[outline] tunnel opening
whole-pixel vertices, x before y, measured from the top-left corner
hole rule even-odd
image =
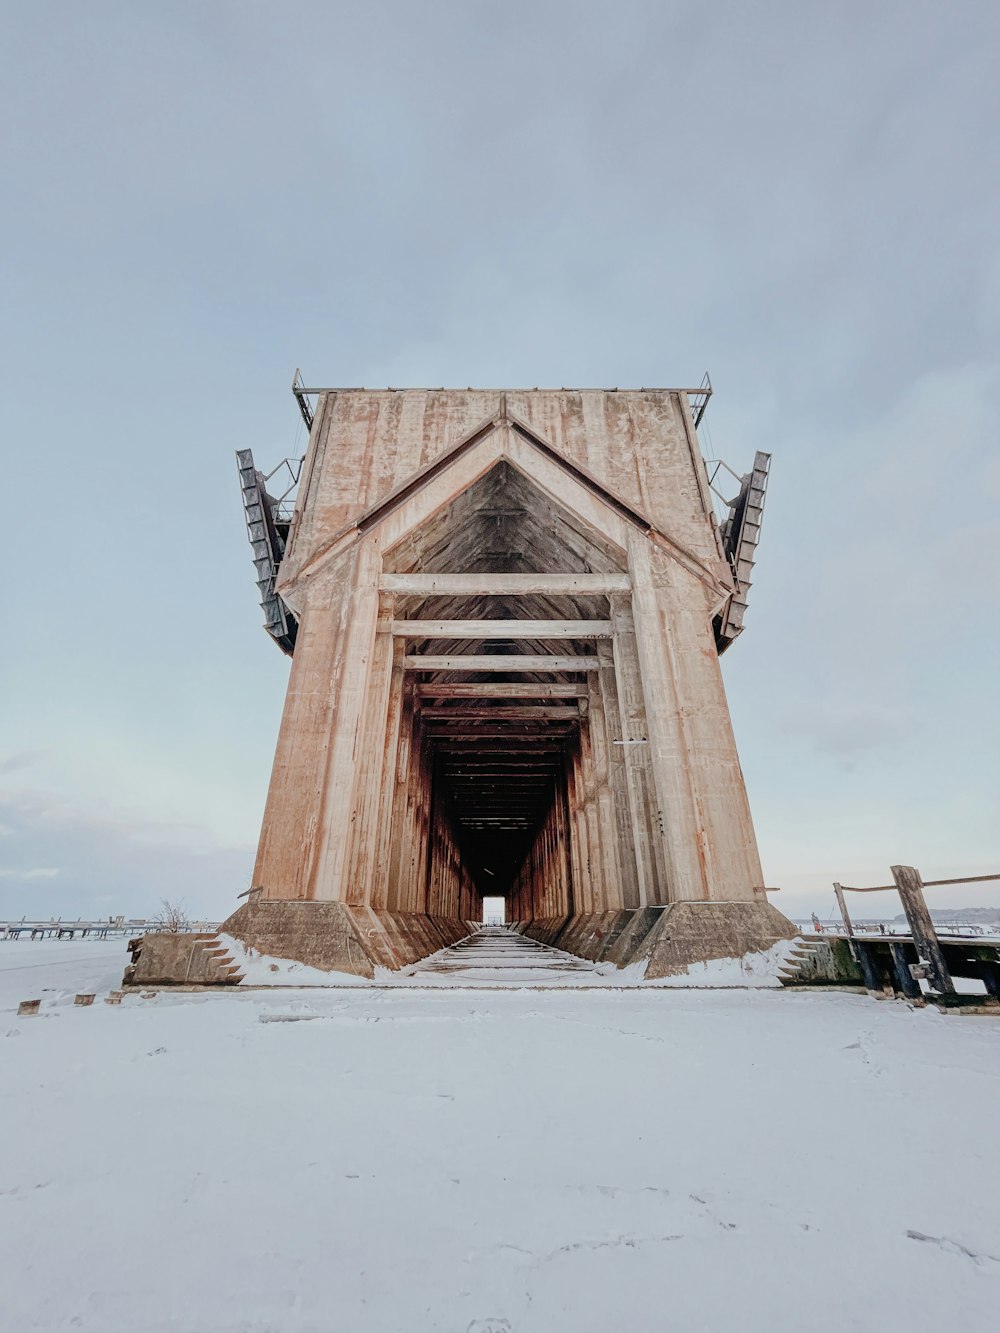
[[[482,924],[489,926],[501,926],[506,924],[506,902],[504,897],[485,895],[483,899],[483,909]]]
[[[508,921],[567,916],[586,907],[587,885],[612,875],[623,906],[638,906],[635,863],[620,867],[621,849],[632,837],[624,763],[637,759],[622,748],[618,685],[611,640],[615,600],[627,599],[623,552],[505,461],[501,462],[385,554],[383,585],[392,588],[390,613],[404,666],[401,708],[408,731],[406,750],[419,764],[431,849],[426,861],[428,911],[450,914],[457,888],[464,919],[482,920],[484,898],[503,898]],[[596,846],[603,840],[612,845],[599,858]]]

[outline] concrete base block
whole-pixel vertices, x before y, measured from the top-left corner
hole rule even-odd
[[[634,954],[633,961],[649,958],[645,976],[650,979],[683,972],[690,963],[730,957],[739,958],[749,953],[766,951],[779,941],[795,938],[798,932],[795,926],[768,902],[680,902],[672,904],[666,909]]]
[[[678,902],[669,905],[518,923],[516,928],[529,937],[595,962],[611,962],[620,967],[648,959],[645,975],[650,979],[683,972],[688,964],[767,950],[779,940],[794,938],[799,932],[778,910],[766,902]]]
[[[513,923],[524,935],[594,962],[611,962],[620,968],[645,959],[649,979],[681,972],[691,963],[766,950],[778,940],[792,938],[798,933],[790,921],[766,902],[679,902],[672,905]],[[293,960],[324,971],[344,972],[371,979],[379,966],[397,971],[473,934],[479,923],[412,913],[393,913],[334,902],[266,900],[255,893],[223,923],[220,930],[263,954]],[[130,943],[134,961],[126,972],[124,985],[235,985],[243,976],[218,937],[159,932]]]
[[[371,978],[377,965],[396,971],[468,936],[477,925],[450,918],[438,918],[416,913],[393,913],[333,902],[267,900],[255,893],[221,925],[220,930],[262,953],[292,960],[326,971],[338,971]]]
[[[243,979],[239,968],[214,934],[199,934],[172,932],[153,932],[129,940],[128,947],[133,959],[124,973],[123,987],[136,987],[148,985],[236,985]]]

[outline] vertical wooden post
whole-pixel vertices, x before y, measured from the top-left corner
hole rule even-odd
[[[322,786],[316,815],[317,827],[314,857],[309,874],[308,897],[318,900],[350,901],[348,878],[351,825],[362,747],[372,742],[362,732],[375,655],[379,606],[378,581],[382,562],[376,536],[363,538],[353,550],[352,558],[343,570],[339,586],[333,584],[328,573],[325,596],[331,607],[325,614],[338,617],[336,633],[328,629],[320,641],[332,640],[336,647],[330,674],[322,686],[334,700],[326,735],[317,734],[310,738],[310,753],[322,758]],[[321,606],[308,608],[313,620],[325,612]]]
[[[923,995],[919,983],[912,975],[907,957],[907,946],[901,942],[891,942],[889,947],[893,962],[894,970],[900,991],[909,999],[923,1001]]]
[[[637,850],[638,840],[631,810],[627,758],[631,747],[615,745],[614,741],[625,736],[619,707],[613,645],[607,641],[598,641],[596,649],[601,670],[587,678],[591,693],[590,712],[592,717],[600,716],[603,722],[607,761],[608,783],[612,796],[614,813],[615,849],[617,863],[620,905],[630,909],[641,905],[640,874],[637,864]]]
[[[621,734],[612,740],[622,749],[631,818],[637,871],[638,906],[668,901],[667,878],[664,861],[664,837],[659,825],[659,813],[651,764],[647,717],[631,601],[626,594],[613,594],[608,597],[613,631],[613,657]]]
[[[849,938],[853,938],[854,934],[853,927],[846,905],[843,890],[840,884],[836,882],[833,885],[838,905],[846,928],[846,933]]]
[[[383,809],[383,780],[387,771],[391,782],[394,767],[403,675],[400,646],[390,633],[394,599],[392,594],[379,594],[378,616],[365,697],[358,722],[356,773],[343,898],[351,904],[387,908],[387,880],[384,872],[385,862],[377,850],[386,827],[388,812]]]
[[[955,993],[955,987],[923,894],[923,883],[919,873],[915,868],[907,866],[892,866],[891,870],[911,931],[921,961],[926,961],[928,977],[934,989],[941,993]]]
[[[883,987],[881,971],[877,962],[874,946],[864,941],[859,941],[851,946],[862,972],[865,985],[870,992],[876,995],[881,994]]]
[[[987,993],[1000,1002],[1000,966],[996,963],[983,963],[981,974]]]
[[[370,901],[372,906],[399,911],[398,852],[401,820],[400,805],[405,809],[405,787],[400,775],[408,767],[410,735],[412,728],[412,709],[406,706],[407,680],[401,661],[405,653],[405,644],[396,640],[393,646],[392,678],[390,691],[384,760],[381,777],[382,789],[376,864],[377,870]]]

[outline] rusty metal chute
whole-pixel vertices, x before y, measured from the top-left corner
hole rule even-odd
[[[721,525],[721,534],[724,551],[733,573],[736,590],[714,622],[717,647],[720,655],[743,630],[749,590],[760,534],[771,456],[768,452],[756,451],[752,470],[739,478],[740,490],[733,499],[724,501],[728,506],[728,513]],[[726,464],[717,461],[709,482],[717,496],[715,480],[721,468],[736,476]]]
[[[292,460],[285,460],[267,477],[255,467],[252,451],[247,449],[236,452],[247,531],[253,555],[261,606],[264,612],[264,627],[283,651],[290,655],[293,651],[298,627],[297,619],[275,590],[277,574],[285,549],[291,517],[290,507],[287,497],[298,481],[298,472]],[[267,489],[268,480],[283,466],[287,466],[293,482],[281,497],[272,496]]]

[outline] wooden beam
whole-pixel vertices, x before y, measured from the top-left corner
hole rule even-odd
[[[522,737],[533,735],[561,738],[576,734],[575,722],[561,720],[549,722],[540,719],[535,721],[499,720],[488,717],[482,718],[457,718],[434,718],[426,722],[426,734],[430,736],[450,736],[461,730],[476,735],[489,733],[495,731],[502,736]]]
[[[466,620],[392,620],[391,634],[411,639],[474,639],[485,640],[532,639],[595,639],[612,637],[611,623],[607,620],[470,619]]]
[[[481,754],[473,753],[450,756],[446,753],[440,756],[446,771],[472,772],[482,768],[493,770],[517,770],[536,767],[549,768],[556,771],[562,768],[562,760],[554,756],[547,758],[535,757],[527,758],[518,752],[517,757],[505,757],[511,752],[490,750]]]
[[[912,976],[906,942],[890,942],[889,949],[893,962],[893,968],[899,990],[909,999],[923,1004],[923,993],[918,980]],[[919,953],[915,951],[917,958]]]
[[[464,767],[443,773],[443,779],[449,786],[475,784],[484,786],[515,787],[522,783],[530,785],[543,785],[548,789],[552,788],[554,771],[525,769],[523,768],[513,772],[497,771],[495,767],[483,769],[468,769]]]
[[[441,771],[443,780],[450,781],[501,780],[514,781],[522,779],[530,781],[543,781],[549,785],[562,765],[553,758],[547,758],[541,763],[525,758],[513,762],[513,767],[507,768],[508,761],[488,762],[488,755],[477,763],[469,762],[457,757],[445,757]]]
[[[457,781],[506,778],[508,780],[536,780],[543,781],[551,787],[553,775],[563,766],[556,761],[543,763],[525,761],[511,763],[509,766],[497,763],[477,765],[464,762],[443,770],[444,777],[448,782]]]
[[[546,807],[550,803],[544,799],[545,794],[532,791],[522,791],[509,787],[498,789],[471,787],[467,789],[450,791],[448,795],[453,805],[464,809],[469,807],[482,808],[494,806],[506,809],[514,806],[535,808]]]
[[[555,790],[555,784],[550,780],[530,780],[526,777],[505,780],[497,775],[488,775],[484,778],[448,779],[445,784],[447,791],[460,796],[474,792],[482,792],[488,795],[503,795],[509,793],[523,793],[539,799],[548,798]]]
[[[449,782],[448,791],[450,798],[457,803],[465,802],[471,799],[484,803],[517,804],[530,804],[537,805],[546,794],[552,791],[552,785],[548,783],[530,783],[524,781],[516,783]]]
[[[420,712],[425,721],[445,721],[475,719],[492,721],[518,720],[579,721],[581,714],[577,708],[539,705],[498,705],[493,707],[460,705],[456,707],[424,707]]]
[[[461,596],[507,595],[601,595],[610,592],[628,592],[631,586],[628,573],[461,573],[457,574],[413,573],[383,573],[379,585],[383,591],[416,596],[444,595]]]
[[[562,738],[549,736],[542,744],[535,737],[520,738],[516,735],[506,735],[501,743],[481,746],[481,737],[458,738],[446,735],[435,740],[434,753],[442,757],[453,756],[490,758],[509,755],[522,757],[559,756],[560,760],[566,757],[567,750]]]
[[[476,731],[436,731],[428,734],[431,741],[449,741],[460,740],[479,741],[519,739],[534,743],[556,739],[570,739],[570,733],[556,733],[546,730],[512,733],[507,728],[492,728]]]
[[[403,660],[404,668],[409,670],[442,671],[498,671],[521,672],[577,671],[597,671],[600,665],[596,656],[521,655],[507,654],[475,655],[469,654],[448,656],[426,655],[408,655]]]
[[[587,698],[587,685],[575,683],[498,682],[465,682],[434,684],[417,684],[416,692],[417,698],[469,698],[528,699]]]
[[[836,900],[844,922],[847,936],[852,938],[854,934],[853,925],[846,904],[844,897],[843,888],[839,883],[835,882],[833,886]]]
[[[958,884],[1000,881],[1000,873],[974,876],[957,879],[946,879],[931,881],[922,881],[922,887],[948,886]],[[879,886],[840,886],[844,891],[855,892],[884,892],[899,889],[896,883]]]
[[[507,791],[481,791],[477,789],[470,789],[466,791],[450,793],[451,804],[456,808],[478,810],[493,807],[504,809],[520,807],[533,809],[546,808],[551,803],[544,799],[543,795],[531,792],[518,793]]]
[[[895,865],[890,867],[908,921],[919,958],[927,962],[927,978],[938,993],[955,993],[955,987],[946,958],[940,944],[923,892],[924,886],[918,871],[914,867]]]
[[[459,822],[463,828],[476,829],[496,827],[500,828],[528,828],[532,821],[515,814],[488,814],[482,818],[460,817]]]

